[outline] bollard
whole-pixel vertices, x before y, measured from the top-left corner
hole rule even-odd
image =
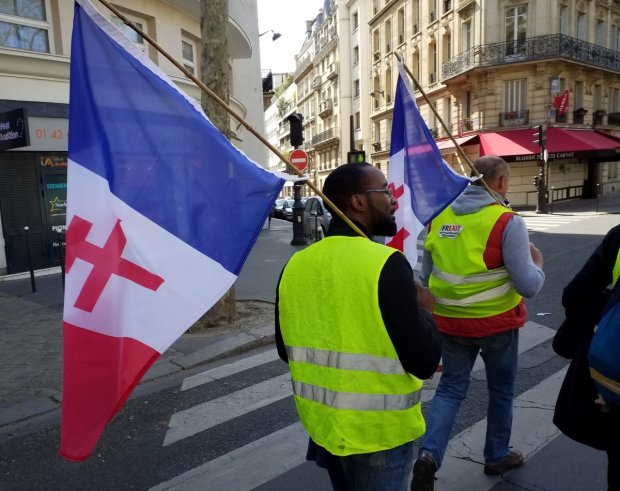
[[[29,226],[24,226],[27,255],[28,267],[30,272],[31,284],[32,293],[36,293],[36,286],[34,272],[32,265],[30,250],[29,243]]]

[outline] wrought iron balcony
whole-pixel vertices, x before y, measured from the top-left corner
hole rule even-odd
[[[541,36],[529,38],[522,42],[503,42],[473,47],[442,64],[442,81],[446,80],[478,67],[484,67],[558,58],[577,62],[599,68],[620,72],[620,53],[610,49],[561,34]]]
[[[330,128],[326,130],[313,136],[311,142],[313,146],[326,142],[334,138],[338,138],[337,134],[335,134],[334,128]]]
[[[529,110],[523,110],[521,111],[512,111],[499,113],[499,127],[508,126],[522,125],[529,124]]]

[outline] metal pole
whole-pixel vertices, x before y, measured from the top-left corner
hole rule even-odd
[[[29,243],[29,227],[25,225],[24,229],[25,233],[25,237],[27,256],[28,266],[30,273],[31,285],[32,293],[36,293],[36,286],[34,272],[32,265],[30,250]]]
[[[286,157],[246,121],[212,90],[207,87],[204,83],[177,61],[151,37],[133,24],[124,14],[106,0],[98,0],[124,22],[124,24],[136,32],[150,44],[202,90],[267,147],[297,176],[303,177],[303,173],[290,163]],[[357,226],[322,193],[315,184],[310,181],[306,181],[306,184],[330,206],[340,218],[341,218],[359,235],[363,237],[368,237]]]
[[[302,183],[298,181],[294,183],[294,193],[293,216],[293,237],[291,241],[291,245],[308,245],[307,241],[304,235],[303,222],[303,215],[304,207],[301,202],[301,187]]]
[[[600,183],[597,183],[596,186],[596,213],[598,213],[599,209],[599,203],[600,187]]]

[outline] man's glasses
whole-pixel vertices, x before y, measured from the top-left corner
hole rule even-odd
[[[393,196],[393,192],[391,188],[382,188],[380,189],[369,189],[363,190],[360,192],[366,193],[375,192],[379,193],[383,193],[389,196]]]

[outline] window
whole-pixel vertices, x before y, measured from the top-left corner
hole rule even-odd
[[[580,40],[586,41],[586,14],[582,12],[578,12],[577,17],[576,31],[577,37]]]
[[[353,31],[357,30],[359,26],[359,16],[358,12],[354,12],[353,15]]]
[[[560,10],[560,14],[559,18],[560,22],[559,31],[560,29],[560,34],[566,35],[570,35],[569,28],[569,8],[565,5],[561,5]]]
[[[399,45],[405,42],[405,16],[404,9],[400,9],[398,12],[398,26],[397,24],[398,32],[398,43]]]
[[[420,30],[420,25],[419,27],[420,22],[419,17],[419,0],[413,0],[412,3],[412,19],[413,33],[415,34],[419,32]]]
[[[620,29],[617,25],[613,25],[612,27],[611,42],[611,49],[615,50],[616,51],[620,51]]]
[[[443,0],[443,6],[444,8],[443,13],[446,13],[452,10],[452,0]]]
[[[196,43],[191,39],[186,36],[183,36],[181,44],[182,44],[182,52],[183,66],[191,73],[195,75],[196,73],[196,63],[195,59],[196,47]]]
[[[452,38],[450,32],[449,32],[443,36],[442,43],[442,61],[448,61],[452,56]]]
[[[461,29],[461,37],[462,47],[461,52],[467,51],[472,48],[473,41],[472,40],[472,23],[471,19],[466,20],[468,21],[463,22]]]
[[[620,88],[610,88],[609,107],[609,113],[616,113],[620,112]]]
[[[516,80],[504,81],[504,112],[519,112],[525,110],[527,105],[526,102],[526,79],[520,79]]]
[[[390,68],[389,67],[386,71],[385,78],[385,91],[386,103],[390,103],[392,100],[392,73]]]
[[[361,125],[361,116],[359,111],[354,113],[354,128],[355,130],[359,130]]]
[[[437,13],[436,0],[429,0],[429,4],[428,2],[430,15],[429,21],[429,24],[435,22],[437,19]]]
[[[373,32],[373,61],[375,62],[380,60],[380,38],[378,29]]]
[[[601,19],[597,20],[596,31],[596,44],[600,46],[606,46],[606,29],[605,22]]]
[[[353,64],[355,65],[359,63],[359,46],[355,46],[353,49]]]
[[[593,102],[594,108],[593,108],[595,112],[603,109],[603,103],[602,86],[598,84],[596,84],[595,86],[594,84],[593,95]]]
[[[429,86],[437,82],[437,47],[436,43],[431,43],[429,46]]]
[[[506,55],[510,56],[521,55],[525,54],[526,49],[527,27],[527,6],[519,6],[515,7],[510,7],[506,9],[505,25],[506,41]]]
[[[144,51],[145,49],[145,43],[143,38],[135,31],[125,24],[123,20],[118,17],[113,15],[111,18],[112,23],[118,27],[132,43],[133,43],[139,48]],[[134,26],[138,28],[142,31],[148,34],[145,27],[146,23],[143,19],[131,18],[131,16],[126,15],[126,16]]]
[[[386,53],[390,53],[392,50],[391,42],[392,38],[391,24],[390,20],[385,23],[385,43]]]
[[[49,32],[49,25],[47,21],[46,4],[45,0],[0,0],[0,46],[38,52],[50,53]]]
[[[355,98],[359,97],[360,93],[360,83],[359,79],[355,79],[353,83],[353,90],[354,94],[353,94]]]

